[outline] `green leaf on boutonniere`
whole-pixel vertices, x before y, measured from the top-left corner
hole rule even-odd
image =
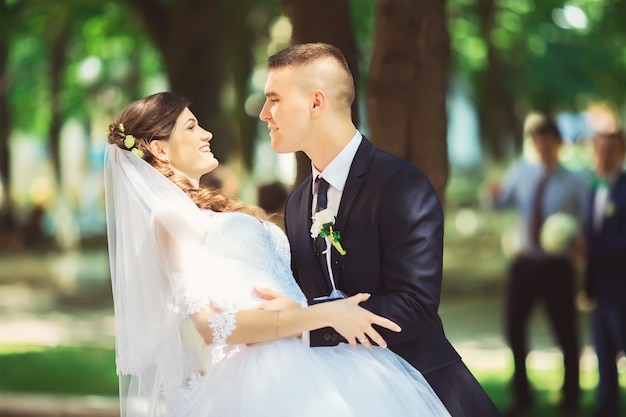
[[[615,205],[612,201],[608,201],[605,206],[604,212],[605,216],[606,217],[612,217],[615,215],[616,209]]]
[[[341,235],[339,231],[333,229],[335,222],[335,213],[330,209],[324,209],[314,214],[313,219],[313,223],[310,230],[312,239],[320,236],[324,238],[328,238],[333,247],[343,256],[347,253],[340,243]]]

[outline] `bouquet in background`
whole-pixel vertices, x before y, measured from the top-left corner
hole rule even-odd
[[[551,215],[545,220],[542,226],[540,237],[540,243],[545,253],[552,256],[561,256],[566,254],[571,247],[579,231],[577,222],[575,218],[567,213],[560,212]]]

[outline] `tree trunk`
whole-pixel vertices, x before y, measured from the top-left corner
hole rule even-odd
[[[493,0],[482,0],[478,1],[479,14],[481,18],[481,34],[487,45],[487,67],[483,74],[479,83],[478,101],[478,116],[480,125],[481,139],[483,146],[494,160],[501,160],[509,155],[513,151],[517,152],[521,150],[522,140],[521,127],[516,117],[514,109],[514,99],[506,84],[505,74],[510,74],[514,72],[505,68],[491,39],[491,34],[495,24],[496,5]]]
[[[345,57],[354,79],[355,85],[358,85],[359,74],[358,57],[350,13],[349,0],[282,0],[283,9],[290,19],[293,25],[292,44],[299,44],[313,42],[322,42],[332,44],[341,50]],[[297,172],[296,183],[299,184],[311,174],[310,161],[304,153],[297,152]],[[352,115],[355,125],[359,126],[358,95],[352,106]]]
[[[230,28],[230,35],[225,41],[225,48],[222,55],[225,62],[225,68],[233,87],[235,99],[235,107],[231,108],[228,117],[235,130],[233,139],[238,141],[237,145],[238,155],[247,171],[253,171],[254,148],[258,122],[258,115],[251,116],[246,113],[245,102],[250,92],[248,87],[250,76],[254,66],[253,57],[251,53],[255,39],[254,31],[259,28],[251,27],[249,14],[254,13],[252,2],[248,0],[239,0],[228,5],[224,11],[225,15],[226,27]]]
[[[54,22],[55,26],[51,28],[49,33],[50,45],[49,43],[50,59],[50,92],[51,120],[48,134],[50,150],[52,158],[54,173],[57,185],[61,186],[60,143],[60,137],[63,120],[63,112],[61,100],[63,76],[66,65],[66,57],[65,48],[69,39],[69,25],[65,25],[61,22]]]
[[[448,79],[449,37],[446,26],[445,2],[441,0],[379,0],[369,84],[368,107],[370,137],[379,147],[397,155],[420,167],[428,175],[442,201],[448,177],[446,97]]]
[[[165,2],[158,0],[130,0],[130,4],[140,15],[157,48],[161,51],[170,86],[170,91],[191,101],[190,107],[202,126],[213,133],[216,139],[211,143],[215,153],[224,159],[229,152],[232,135],[222,114],[221,107],[222,89],[224,85],[223,52],[220,46],[231,29],[224,30],[220,23],[222,19],[221,1],[217,0],[208,1],[180,0]]]
[[[9,78],[7,70],[8,66],[8,53],[9,51],[8,38],[5,34],[6,30],[0,29],[1,36],[0,37],[0,177],[2,192],[0,196],[0,207],[10,199],[11,193],[11,176],[9,139],[11,128],[11,122],[8,99],[9,89]],[[0,0],[0,15],[4,17],[5,13],[3,6],[4,2]],[[6,22],[2,22],[0,26],[5,27]],[[0,20],[5,20],[1,17]]]
[[[248,93],[247,85],[252,65],[251,51],[254,38],[250,33],[248,14],[251,10],[250,1],[238,0],[235,4],[225,0],[180,0],[165,2],[158,0],[129,0],[131,5],[141,16],[157,48],[161,51],[171,91],[190,100],[192,110],[203,127],[213,133],[215,139],[212,143],[212,147],[217,156],[224,161],[233,155],[233,151],[239,151],[246,168],[252,168],[253,142],[256,131],[256,117],[247,116],[243,110]]]
[[[216,1],[197,2],[192,0],[172,1],[167,28],[168,36],[163,45],[163,56],[172,92],[190,100],[192,110],[202,126],[213,133],[215,140],[211,143],[216,155],[226,158],[230,150],[229,140],[231,136],[221,112],[221,100],[224,77],[220,63],[222,58],[219,39],[227,34],[220,34],[220,11]]]
[[[9,107],[9,97],[10,81],[8,71],[9,39],[9,30],[12,20],[13,22],[10,8],[4,0],[0,0],[0,177],[2,192],[0,195],[0,210],[3,204],[10,204],[11,194],[11,164],[9,141],[11,129],[11,115]]]

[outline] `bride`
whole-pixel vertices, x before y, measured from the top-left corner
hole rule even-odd
[[[186,101],[170,93],[158,93],[129,104],[109,128],[105,160],[105,188],[109,250],[116,325],[116,364],[120,382],[121,416],[275,417],[308,416],[449,416],[447,411],[420,373],[388,349],[374,325],[401,332],[397,324],[357,306],[370,295],[360,293],[350,298],[309,306],[290,273],[290,253],[286,237],[262,210],[233,201],[211,189],[200,187],[200,177],[219,165],[210,148],[212,134],[199,126]],[[350,343],[333,347],[309,348],[299,336],[310,330],[332,326]]]

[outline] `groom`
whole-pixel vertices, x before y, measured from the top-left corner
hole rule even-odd
[[[358,132],[351,119],[351,105],[354,99],[354,85],[351,73],[341,52],[331,45],[316,43],[291,46],[270,57],[265,91],[266,101],[259,117],[269,125],[272,148],[279,153],[302,151],[312,160],[312,175],[291,194],[286,204],[285,226],[292,250],[292,268],[296,279],[311,303],[364,291],[373,295],[362,306],[399,324],[403,328],[399,334],[379,329],[391,349],[421,372],[453,416],[480,417],[501,416],[499,412],[446,338],[437,312],[440,300],[443,246],[443,214],[439,199],[426,176],[416,167],[401,159],[377,149]],[[339,232],[333,245],[330,239],[312,238],[312,215],[322,208],[337,214],[332,231]],[[310,346],[330,346],[345,340],[329,327],[310,333]],[[343,256],[338,249],[346,249]]]

